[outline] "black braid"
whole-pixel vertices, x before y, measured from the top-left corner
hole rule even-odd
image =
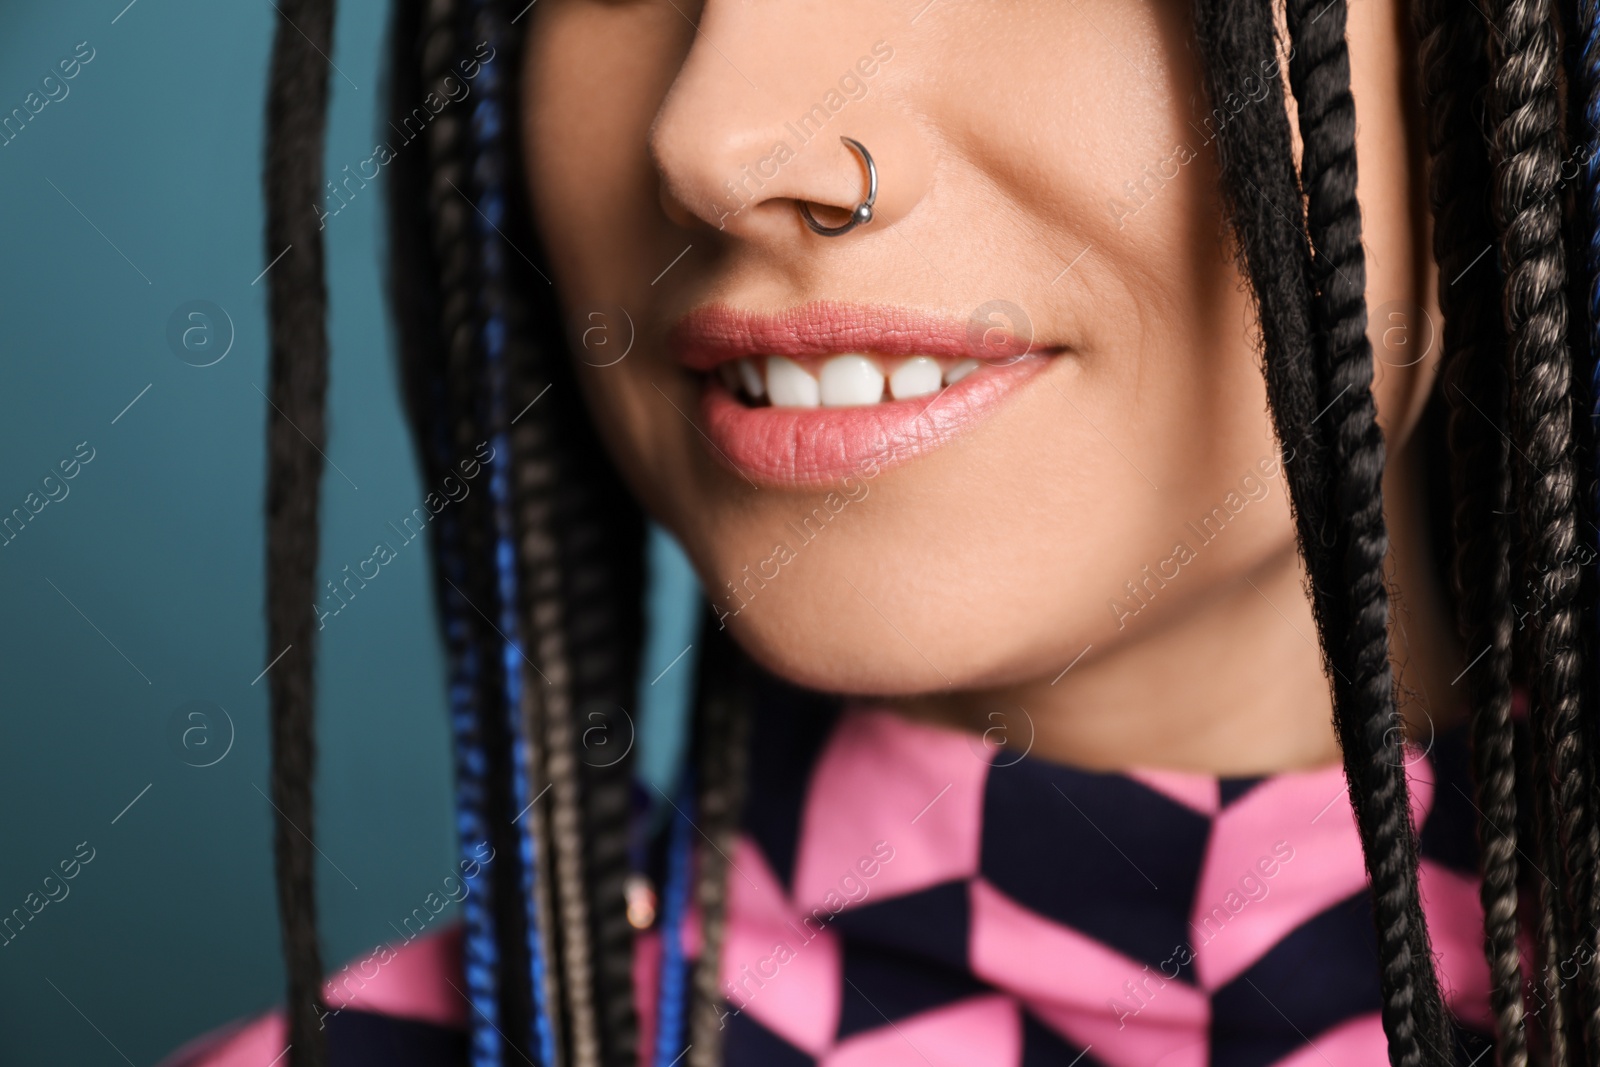
[[[1511,425],[1522,458],[1521,570],[1536,605],[1528,647],[1535,727],[1543,734],[1543,781],[1564,885],[1554,918],[1554,945],[1562,959],[1593,939],[1581,920],[1589,914],[1596,856],[1591,778],[1579,723],[1582,666],[1578,645],[1580,581],[1576,564],[1576,473],[1573,456],[1571,361],[1567,343],[1566,272],[1559,186],[1563,154],[1559,43],[1549,7],[1533,0],[1507,0],[1495,6],[1500,33],[1491,37],[1496,181],[1494,207],[1502,232],[1502,256],[1506,277],[1504,308],[1514,382]],[[1578,987],[1567,991],[1574,1010],[1567,1022],[1582,1036],[1585,1059],[1600,1056],[1600,1037],[1594,1018],[1593,966]]]
[[[528,689],[542,730],[542,763],[547,779],[556,911],[551,916],[559,937],[562,996],[568,1012],[570,1049],[576,1063],[597,1063],[599,1038],[594,1015],[587,895],[583,855],[577,755],[571,696],[571,670],[563,626],[565,607],[562,591],[561,561],[554,516],[558,474],[555,435],[547,420],[519,419],[513,439],[519,550],[531,655],[544,676]]]
[[[269,673],[273,800],[276,810],[274,845],[278,900],[287,970],[288,1040],[292,1067],[324,1067],[328,1056],[320,1022],[323,970],[317,941],[313,850],[314,706],[314,656],[313,605],[320,538],[318,522],[327,381],[326,290],[322,239],[315,209],[321,198],[329,69],[334,13],[333,0],[283,0],[274,36],[267,120],[265,184],[267,212],[265,257],[276,264],[268,274],[270,333],[270,399],[274,410],[268,417],[267,525],[268,659],[282,656]]]
[[[1217,140],[1223,187],[1242,261],[1257,300],[1266,357],[1268,395],[1280,439],[1292,458],[1286,470],[1325,658],[1333,682],[1335,709],[1354,809],[1373,886],[1384,992],[1384,1019],[1394,1064],[1440,1063],[1448,1053],[1444,1018],[1416,889],[1416,855],[1387,647],[1387,595],[1382,573],[1387,547],[1381,506],[1382,440],[1372,415],[1370,347],[1366,344],[1359,217],[1354,201],[1353,106],[1349,99],[1342,2],[1323,12],[1290,3],[1296,50],[1290,65],[1298,86],[1312,245],[1316,246],[1316,349],[1311,342],[1311,263],[1285,108],[1247,107],[1231,118]],[[1279,56],[1271,0],[1196,0],[1196,31],[1211,100],[1222,100]]]
[[[1482,259],[1495,240],[1488,206],[1489,168],[1487,148],[1475,110],[1475,95],[1488,81],[1485,25],[1476,9],[1442,0],[1422,0],[1416,7],[1416,31],[1421,51],[1422,110],[1427,119],[1434,251],[1439,268],[1438,300],[1443,316],[1441,373],[1450,410],[1448,436],[1452,462],[1454,574],[1460,632],[1471,665],[1466,678],[1470,702],[1482,901],[1485,914],[1485,954],[1490,967],[1497,1061],[1503,1067],[1526,1067],[1527,1055],[1518,928],[1517,797],[1512,718],[1512,610],[1508,514],[1510,495],[1509,447],[1504,436],[1506,397],[1497,259]]]
[[[1600,181],[1595,160],[1577,150],[1577,142],[1593,153],[1599,131],[1591,119],[1600,116],[1600,7],[1592,0],[1557,5],[1566,52],[1566,124],[1570,135],[1562,140],[1562,159],[1571,163],[1586,159],[1572,175],[1562,174],[1563,242],[1570,263],[1567,294],[1571,326],[1569,407],[1572,413],[1570,445],[1566,451],[1573,468],[1573,543],[1570,555],[1561,560],[1574,585],[1574,648],[1593,649],[1600,634],[1600,573],[1584,555],[1593,552],[1600,529],[1600,496],[1596,489],[1596,336],[1595,316],[1600,308],[1594,297],[1600,273]],[[1582,1013],[1576,1021],[1591,1063],[1600,1063],[1600,843],[1600,770],[1593,761],[1600,750],[1600,724],[1590,710],[1599,697],[1600,665],[1594,655],[1579,655],[1576,678],[1574,735],[1585,780],[1585,810],[1577,830],[1589,868],[1589,882],[1570,886],[1577,958],[1587,962],[1577,973]]]
[[[719,1067],[725,1023],[721,1011],[720,966],[725,929],[729,860],[733,851],[743,805],[747,758],[747,739],[751,686],[750,665],[707,613],[701,627],[702,662],[695,753],[700,776],[698,810],[703,843],[696,853],[694,898],[701,917],[702,947],[692,978],[687,1067]]]
[[[627,918],[626,883],[630,871],[629,830],[635,724],[628,710],[635,702],[643,624],[641,590],[643,586],[644,526],[636,505],[606,464],[589,461],[564,480],[559,529],[562,535],[569,637],[583,807],[583,837],[590,889],[589,912],[602,1062],[608,1067],[629,1067],[637,1062],[638,1027],[632,986],[634,931]],[[582,448],[574,459],[600,460],[604,454],[599,447]],[[571,430],[562,432],[563,442],[583,439]]]
[[[1577,374],[1572,388],[1576,412],[1590,415],[1574,419],[1576,467],[1579,473],[1578,555],[1590,554],[1580,565],[1581,648],[1594,649],[1600,642],[1600,571],[1593,554],[1600,545],[1600,159],[1595,158],[1600,130],[1600,1],[1581,0],[1567,9],[1574,22],[1568,31],[1570,116],[1569,159],[1583,158],[1578,145],[1588,153],[1574,186],[1567,242],[1575,268],[1569,293],[1574,312],[1574,351]],[[1594,763],[1600,752],[1600,719],[1589,710],[1581,723],[1590,779],[1590,834],[1596,858],[1582,921],[1586,944],[1600,956],[1600,947],[1593,940],[1600,931],[1600,823],[1600,768]],[[1600,657],[1589,655],[1583,661],[1582,706],[1592,710],[1600,699]],[[1592,1001],[1587,1025],[1600,1032],[1600,968],[1588,972]],[[1591,1055],[1600,1063],[1600,1050],[1591,1038]]]
[[[1572,1013],[1570,1009],[1571,989],[1560,973],[1560,963],[1565,955],[1560,925],[1560,887],[1549,880],[1547,873],[1538,887],[1540,909],[1537,935],[1541,953],[1541,981],[1548,999],[1542,1034],[1546,1044],[1547,1062],[1556,1067],[1565,1067],[1569,1062],[1568,1026]],[[1535,781],[1533,804],[1536,826],[1534,838],[1538,866],[1541,872],[1556,871],[1559,877],[1560,853],[1555,828],[1555,815],[1550,809],[1550,792],[1536,783],[1549,772],[1543,747],[1535,748],[1531,778]]]
[[[554,434],[547,422],[526,417],[518,421],[513,437],[519,551],[530,654],[542,674],[528,690],[542,742],[541,762],[546,775],[554,883],[552,929],[558,930],[562,996],[570,1016],[568,1038],[575,1062],[593,1063],[598,1055],[598,1036],[593,1018],[586,893],[583,868],[577,767],[570,695],[571,675],[562,623],[565,605],[562,596],[559,547],[554,525],[554,500],[557,490]]]
[[[1343,580],[1315,592],[1334,603],[1323,618],[1343,620],[1340,630],[1323,630],[1323,642],[1332,663],[1335,714],[1372,888],[1384,1000],[1383,1016],[1392,1062],[1399,1067],[1448,1062],[1451,1039],[1432,960],[1417,882],[1417,849],[1405,772],[1403,724],[1396,707],[1389,647],[1389,601],[1385,571],[1388,543],[1381,490],[1387,454],[1372,395],[1373,355],[1366,331],[1365,262],[1356,189],[1355,106],[1351,95],[1345,0],[1288,0],[1288,24],[1293,50],[1289,66],[1303,144],[1302,179],[1306,195],[1308,233],[1313,251],[1313,304],[1324,405],[1318,430],[1329,440],[1333,476],[1331,516],[1336,520],[1335,547]]]

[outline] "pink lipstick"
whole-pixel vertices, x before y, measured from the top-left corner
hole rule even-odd
[[[1063,349],[1036,345],[1026,325],[1019,332],[988,319],[967,323],[900,308],[816,302],[771,315],[713,305],[689,313],[668,334],[670,352],[687,368],[703,374],[702,413],[705,432],[722,460],[753,482],[782,488],[827,484],[852,474],[866,478],[932,451],[987,416]]]

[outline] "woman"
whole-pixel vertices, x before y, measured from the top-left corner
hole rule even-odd
[[[288,1012],[211,1041],[184,1062],[571,1064],[1329,1064],[1600,1063],[1590,659],[1579,654],[1593,603],[1589,398],[1594,171],[1583,109],[1594,84],[1594,5],[1313,0],[811,3],[406,0],[397,7],[391,111],[395,289],[412,417],[429,482],[487,471],[489,488],[433,513],[439,599],[450,655],[465,896],[460,933],[385,950],[324,982],[312,911],[310,656],[273,672],[274,792]],[[331,10],[324,0],[282,5],[269,116],[268,250],[293,249],[274,272],[269,550],[271,645],[310,648],[326,351],[319,209]],[[707,591],[692,758],[680,792],[630,800],[628,762],[610,757],[636,692],[645,515],[683,544]]]

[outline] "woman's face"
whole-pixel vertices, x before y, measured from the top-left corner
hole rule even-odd
[[[1212,141],[1241,107],[1284,107],[1274,83],[1257,78],[1212,112],[1190,46],[1190,5],[1172,0],[1017,0],[979,5],[946,0],[814,0],[794,5],[728,0],[542,0],[531,13],[525,142],[535,215],[568,316],[584,394],[612,454],[647,509],[683,542],[726,626],[761,663],[795,681],[833,691],[903,695],[1049,679],[1088,645],[1100,654],[1149,634],[1271,565],[1293,566],[1293,534],[1259,364],[1252,311],[1225,236]],[[840,137],[860,140],[878,167],[875,219],[842,237],[817,236],[799,217],[800,200],[831,224],[865,196],[865,168]],[[1390,256],[1382,204],[1368,208],[1374,305],[1387,283],[1411,293],[1410,232]],[[1378,109],[1363,114],[1362,142],[1400,134]],[[1363,169],[1363,199],[1385,194]],[[1379,366],[1386,391],[1405,384]]]

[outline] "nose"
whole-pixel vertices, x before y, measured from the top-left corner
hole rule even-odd
[[[742,239],[818,241],[797,210],[803,202],[822,226],[838,226],[868,197],[869,179],[864,159],[841,138],[858,140],[870,155],[877,171],[878,189],[868,224],[851,232],[859,234],[885,228],[910,213],[927,192],[933,167],[903,89],[908,64],[889,40],[819,29],[819,24],[850,25],[851,20],[786,19],[782,5],[751,5],[707,0],[695,40],[655,119],[650,136],[650,152],[659,174],[662,206],[671,221],[688,228],[709,227]]]

